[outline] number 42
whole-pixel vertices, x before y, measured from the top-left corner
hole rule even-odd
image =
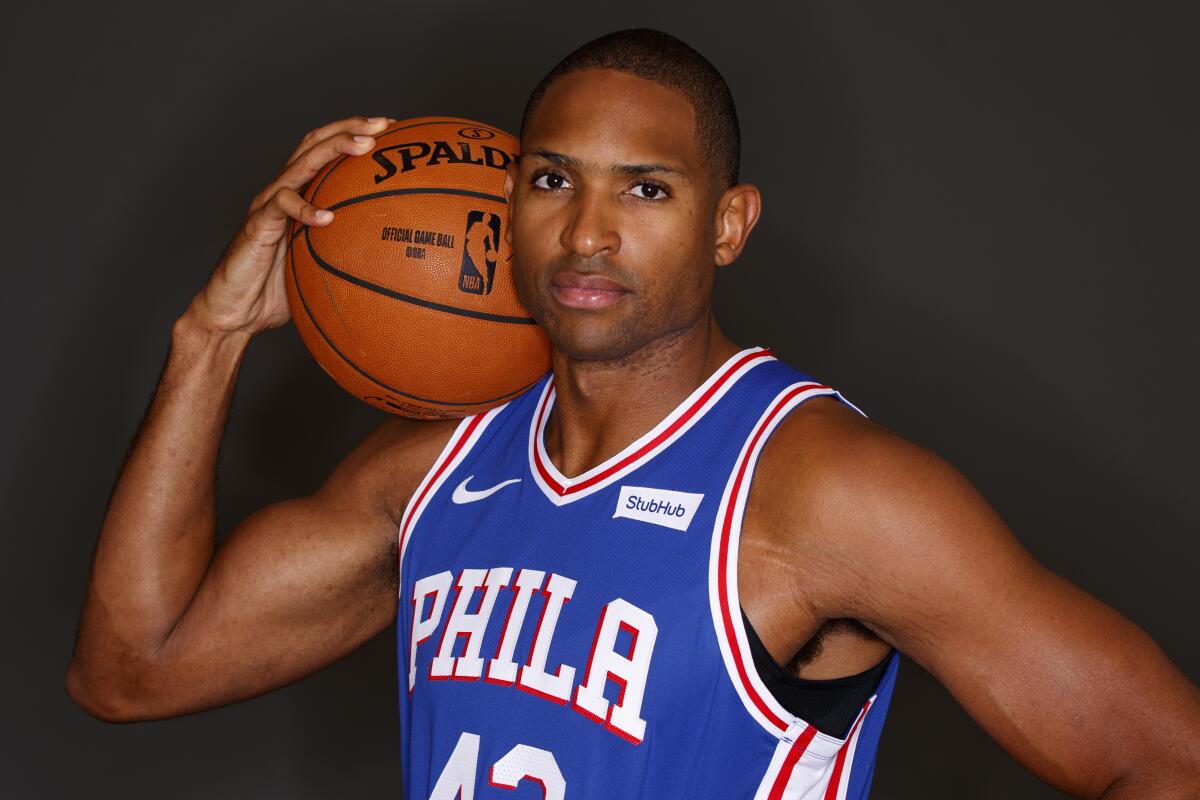
[[[518,743],[491,767],[488,781],[491,785],[507,789],[516,789],[521,780],[528,780],[541,786],[544,800],[563,800],[565,796],[565,781],[552,753],[548,751]],[[428,800],[473,800],[479,754],[480,738],[477,734],[463,731]]]

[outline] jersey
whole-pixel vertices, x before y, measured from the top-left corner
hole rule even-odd
[[[402,768],[406,800],[575,800],[653,798],[788,800],[860,800],[868,794],[875,754],[898,666],[896,653],[845,739],[833,738],[785,710],[766,689],[753,664],[739,603],[736,576],[741,525],[757,459],[770,435],[789,411],[813,396],[842,395],[777,360],[761,347],[735,354],[653,429],[592,470],[571,478],[562,475],[547,455],[543,434],[556,397],[552,374],[506,405],[462,420],[412,497],[400,521],[398,643]]]

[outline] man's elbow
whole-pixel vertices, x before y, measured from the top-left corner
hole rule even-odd
[[[67,670],[65,681],[66,693],[73,703],[92,717],[108,723],[125,723],[149,720],[161,717],[153,712],[143,692],[134,691],[118,682],[95,674],[97,670],[88,668],[77,660],[73,660]]]

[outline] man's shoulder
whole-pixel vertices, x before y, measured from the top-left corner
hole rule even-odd
[[[753,480],[749,505],[755,524],[744,533],[795,565],[795,576],[815,614],[870,620],[880,581],[923,581],[921,562],[934,554],[971,554],[989,535],[980,521],[993,514],[964,476],[938,456],[865,418],[832,397],[812,398],[792,411],[764,446]]]
[[[827,480],[842,486],[846,479],[875,473],[877,469],[894,468],[927,452],[883,426],[872,421],[832,395],[821,395],[806,400],[785,416],[764,447],[758,470],[773,480],[783,480],[791,484],[818,485]]]
[[[965,481],[951,466],[931,452],[868,419],[833,397],[819,396],[802,403],[784,419],[764,447],[756,469],[754,490],[758,505],[772,509],[772,517],[785,521],[774,534],[792,540],[802,536],[807,542],[848,548],[877,546],[877,532],[887,527],[874,522],[897,510],[909,511],[915,506],[953,501],[962,492]]]

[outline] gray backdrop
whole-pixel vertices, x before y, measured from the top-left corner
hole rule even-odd
[[[559,56],[591,36],[629,25],[659,26],[693,43],[727,75],[742,114],[745,178],[762,186],[766,214],[743,259],[719,279],[718,316],[739,343],[769,345],[791,363],[840,387],[877,420],[949,459],[975,482],[1039,559],[1143,625],[1194,681],[1200,674],[1195,585],[1198,534],[1196,389],[1197,69],[1195,4],[997,3],[985,8],[954,2],[609,2],[595,8],[556,3],[270,2],[25,5],[8,11],[3,30],[7,266],[4,290],[3,545],[5,632],[4,795],[20,797],[330,797],[399,795],[394,630],[322,673],[262,699],[178,720],[119,727],[94,721],[72,706],[61,689],[94,540],[116,469],[163,362],[170,324],[205,278],[253,197],[308,128],[349,114],[460,115],[515,129],[527,91]],[[264,336],[249,350],[224,452],[220,501],[225,527],[266,503],[309,491],[381,414],[343,394],[311,361],[291,327]],[[876,798],[1058,797],[1015,766],[920,669],[906,661],[879,755]]]

